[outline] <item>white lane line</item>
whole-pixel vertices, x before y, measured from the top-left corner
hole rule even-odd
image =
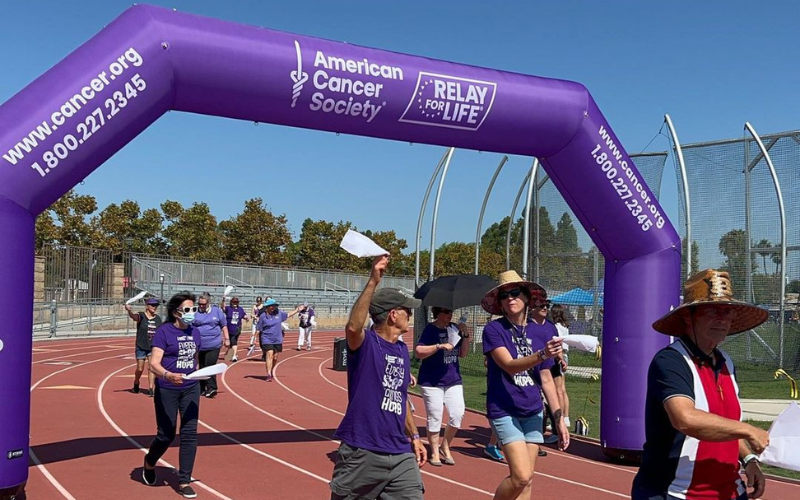
[[[536,475],[576,485],[597,491],[599,491],[624,498],[629,498],[629,494],[623,494],[598,487],[570,480],[540,472],[535,470]],[[344,414],[334,409],[330,408],[299,394],[285,386],[280,380],[277,375],[278,371],[278,367],[276,364],[275,371],[275,379],[280,385],[293,394],[317,406],[335,414],[344,416]],[[492,495],[494,494],[476,488],[472,488],[462,483],[457,483],[446,478],[421,470],[422,473],[435,478],[482,492]],[[505,464],[495,462],[495,464],[506,468]],[[317,371],[321,373],[321,368],[322,364],[320,364]],[[286,361],[303,355],[299,355],[292,358],[287,358]],[[570,456],[565,454],[560,456]]]
[[[104,379],[97,390],[97,400],[98,408],[101,413],[114,430],[132,444],[136,448],[146,454],[148,450],[122,430],[108,414],[104,406],[102,392],[107,382],[118,373],[124,370],[129,369],[136,365],[129,365],[113,372]],[[223,500],[233,500],[202,482],[193,479],[192,483],[202,488]],[[158,462],[167,467],[177,470],[178,469],[161,458]]]
[[[65,359],[74,357],[78,356],[82,356],[94,354],[99,354],[108,352],[112,352],[122,350],[121,348],[111,348],[113,349],[98,350],[73,354],[69,355],[58,356],[51,358],[36,361],[32,362],[33,365],[37,364],[41,364],[52,361]]]
[[[38,457],[34,452],[33,447],[29,447],[29,454],[37,468],[50,483],[68,500],[76,500],[66,489],[48,470],[41,462]],[[33,385],[30,389],[31,392],[39,386],[44,381],[56,375],[78,367],[106,360],[118,358],[119,355],[81,363],[54,372],[42,378]]]

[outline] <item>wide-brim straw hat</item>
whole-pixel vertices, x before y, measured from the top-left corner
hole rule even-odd
[[[516,271],[510,270],[499,273],[498,285],[487,292],[481,302],[482,308],[487,312],[494,315],[504,315],[498,295],[501,288],[512,284],[528,290],[531,300],[537,299],[545,300],[547,296],[545,289],[536,283],[522,279]]]
[[[768,311],[751,304],[734,299],[729,273],[711,269],[707,269],[696,274],[688,279],[684,287],[684,299],[682,304],[653,323],[653,328],[658,332],[673,336],[680,336],[686,333],[686,323],[684,319],[684,310],[697,309],[710,306],[732,308],[735,313],[728,335],[736,334],[756,327],[768,319]]]

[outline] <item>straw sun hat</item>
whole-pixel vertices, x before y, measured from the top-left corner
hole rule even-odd
[[[684,287],[684,299],[681,305],[653,323],[653,329],[667,335],[680,336],[686,333],[686,326],[683,310],[690,309],[697,309],[708,306],[720,307],[721,306],[733,309],[735,313],[728,335],[739,333],[754,328],[768,319],[768,311],[734,298],[729,273],[715,270],[709,269],[700,272],[689,278]]]
[[[547,296],[545,289],[534,282],[523,280],[516,271],[511,270],[500,273],[498,280],[499,285],[491,289],[484,297],[481,302],[482,308],[487,312],[494,315],[504,315],[498,296],[500,289],[508,285],[517,285],[528,290],[532,301],[535,299],[545,300]]]

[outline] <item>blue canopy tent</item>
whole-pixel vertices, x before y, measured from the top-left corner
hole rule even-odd
[[[552,302],[564,305],[586,306],[590,306],[594,305],[594,294],[579,287],[549,298]],[[598,302],[598,306],[603,307],[603,297],[600,295]]]

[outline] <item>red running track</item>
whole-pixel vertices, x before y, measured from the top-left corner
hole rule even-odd
[[[233,364],[220,380],[220,392],[214,400],[201,398],[198,454],[194,472],[199,498],[240,500],[269,498],[292,499],[328,499],[328,482],[338,444],[331,438],[346,408],[346,373],[331,370],[332,340],[342,332],[315,332],[316,347],[311,351],[286,351],[281,355],[274,383],[264,381],[265,366],[255,358]],[[154,412],[151,398],[130,393],[134,366],[132,338],[35,342],[32,394],[32,460],[27,490],[28,499],[94,499],[117,498],[178,499],[173,466],[177,466],[177,439],[158,467],[159,483],[153,488],[141,482],[142,455],[155,433]],[[548,456],[539,460],[534,483],[537,491],[557,492],[560,499],[574,500],[627,498],[635,469],[605,462],[596,444],[575,439],[567,453],[550,449]],[[456,466],[423,467],[426,498],[437,499],[457,496],[459,500],[490,499],[497,484],[507,473],[506,465],[486,459],[481,453],[490,433],[484,416],[468,412],[453,445]],[[800,499],[800,485],[769,481],[766,500]],[[417,417],[423,436],[425,426],[423,401],[416,397]],[[286,346],[293,346],[295,339],[290,333]],[[143,376],[142,387],[148,386]]]

